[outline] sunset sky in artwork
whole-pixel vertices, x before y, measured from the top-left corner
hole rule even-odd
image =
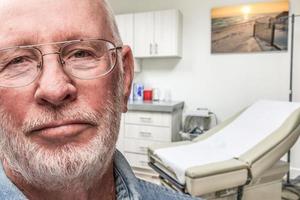
[[[284,1],[271,2],[265,3],[259,3],[247,4],[235,6],[230,6],[212,9],[212,18],[218,18],[236,16],[244,15],[259,14],[277,13],[279,12],[288,11],[289,9],[289,4],[288,0],[284,0]]]

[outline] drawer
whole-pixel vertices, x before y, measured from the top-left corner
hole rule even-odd
[[[147,154],[148,147],[155,144],[167,144],[163,142],[152,141],[148,140],[129,139],[125,139],[124,142],[124,149],[126,152],[130,152],[142,154]]]
[[[131,166],[136,167],[148,169],[151,169],[148,164],[149,160],[147,155],[144,155],[132,153],[125,152],[125,156]]]
[[[167,113],[148,112],[129,112],[125,114],[125,123],[128,124],[128,123],[131,124],[150,125],[159,126],[171,127],[171,125],[172,115]]]
[[[125,138],[132,138],[146,140],[151,140],[165,142],[170,142],[172,141],[171,132],[171,128],[165,127],[146,126],[140,125],[136,125],[126,124],[125,127]]]

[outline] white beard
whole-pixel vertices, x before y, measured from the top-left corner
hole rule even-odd
[[[51,120],[59,118],[66,119],[82,119],[95,122],[98,126],[97,135],[92,138],[88,143],[81,145],[66,144],[55,149],[47,149],[40,145],[32,141],[24,135],[24,130],[16,130],[12,122],[11,116],[0,110],[0,139],[1,143],[0,147],[1,155],[1,159],[6,163],[8,168],[14,172],[16,176],[20,176],[29,183],[37,187],[52,191],[70,188],[79,187],[87,189],[91,187],[97,180],[99,180],[106,171],[109,164],[111,163],[118,134],[120,115],[120,107],[117,102],[107,104],[106,109],[99,113],[88,111],[87,107],[82,107],[85,109],[68,109],[73,111],[55,113],[47,112],[36,115],[32,115],[35,120],[31,120],[27,125],[28,127]]]

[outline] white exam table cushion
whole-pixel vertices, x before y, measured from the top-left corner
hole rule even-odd
[[[263,100],[254,104],[247,109],[236,119],[221,130],[206,139],[189,144],[176,147],[168,147],[155,150],[154,153],[164,164],[173,170],[181,184],[185,184],[185,173],[188,168],[222,161],[238,157],[252,148],[279,128],[293,112],[300,108],[300,103],[295,103]]]

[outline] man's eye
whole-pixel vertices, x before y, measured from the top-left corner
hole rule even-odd
[[[76,51],[73,55],[73,56],[70,57],[77,58],[83,58],[92,57],[93,56],[91,52],[80,50],[78,51]]]
[[[31,65],[32,61],[33,60],[26,56],[18,56],[20,57],[10,58],[9,58],[2,63],[0,63],[0,72],[3,72],[5,70],[13,70],[26,67]]]
[[[25,59],[24,57],[19,57],[12,59],[8,64],[8,65],[12,65],[21,64],[27,61]]]

